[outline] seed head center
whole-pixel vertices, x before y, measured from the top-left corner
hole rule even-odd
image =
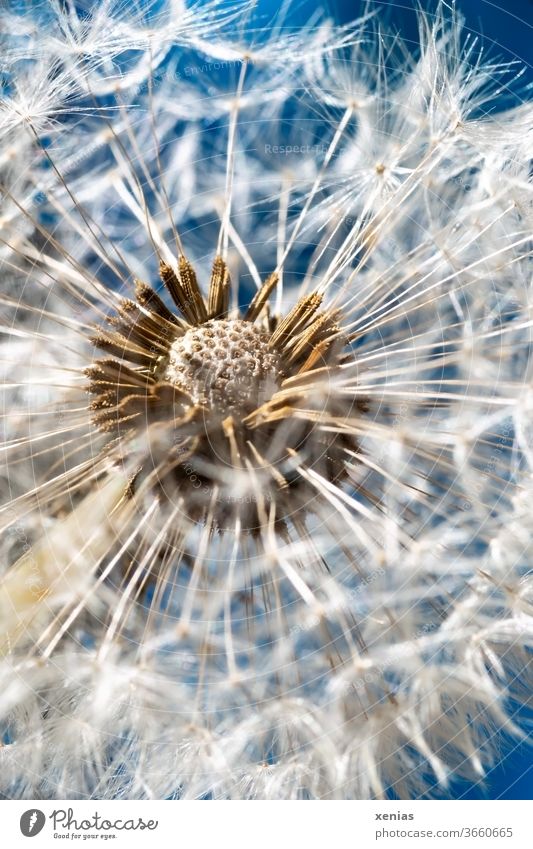
[[[268,343],[269,336],[251,322],[238,319],[215,319],[189,330],[172,344],[165,376],[167,380],[190,394],[195,403],[201,403],[207,407],[211,415],[218,419],[231,415],[238,419],[265,403],[279,387],[282,379],[281,357]]]

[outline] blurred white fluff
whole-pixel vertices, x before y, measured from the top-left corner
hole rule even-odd
[[[531,567],[532,549],[531,235],[533,221],[529,155],[533,133],[532,104],[496,108],[515,71],[486,60],[446,3],[420,18],[420,48],[414,56],[372,16],[343,29],[323,20],[296,31],[286,27],[282,17],[261,26],[250,3],[190,5],[179,0],[133,5],[109,3],[52,3],[4,11],[3,71],[6,82],[0,117],[0,254],[3,266],[1,363],[4,386],[3,570],[0,601],[9,611],[0,641],[1,793],[15,798],[411,798],[452,793],[455,779],[479,780],[500,749],[499,732],[522,734],[520,712],[526,703],[533,632]],[[133,521],[120,499],[127,479],[98,459],[103,440],[91,427],[82,368],[92,361],[91,330],[136,278],[156,280],[158,255],[172,255],[175,227],[205,279],[228,198],[227,138],[236,125],[228,265],[248,294],[278,263],[282,279],[271,310],[284,311],[301,293],[320,287],[355,340],[352,354],[326,387],[318,379],[308,406],[319,412],[334,398],[370,401],[372,413],[357,432],[358,452],[346,452],[347,483],[337,484],[304,469],[319,504],[313,517],[295,516],[286,532],[246,537],[174,525],[154,494]],[[144,596],[130,578],[138,569],[156,575]],[[37,570],[46,609],[28,596]],[[106,494],[95,512],[90,502],[103,480]],[[239,498],[253,497],[254,487],[244,478]],[[126,472],[134,474],[136,457],[125,457]]]

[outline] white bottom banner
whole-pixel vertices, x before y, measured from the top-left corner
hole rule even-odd
[[[533,842],[532,828],[527,813],[530,803],[519,801],[442,801],[390,802],[350,801],[313,802],[121,801],[85,801],[5,801],[3,809],[2,846],[15,847],[33,845],[35,849],[71,843],[126,847],[174,846],[214,847],[220,844],[236,849],[320,849],[341,846],[345,849],[365,849],[369,847],[404,847],[426,849],[442,847],[508,847],[512,849],[531,849]]]

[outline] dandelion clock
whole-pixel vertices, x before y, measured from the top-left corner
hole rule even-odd
[[[449,797],[460,780],[481,781],[504,739],[524,737],[532,635],[531,516],[533,444],[530,293],[532,213],[529,176],[533,113],[517,65],[502,65],[462,28],[461,16],[446,2],[418,14],[418,44],[404,43],[369,5],[363,17],[343,27],[316,13],[307,25],[291,26],[289,7],[267,18],[249,2],[128,4],[88,3],[4,4],[0,128],[1,365],[3,380],[2,550],[0,593],[0,790],[7,799],[367,799]]]

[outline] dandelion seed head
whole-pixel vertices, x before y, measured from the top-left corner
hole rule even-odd
[[[118,313],[107,318],[108,330],[100,330],[93,343],[114,358],[99,359],[85,371],[89,379],[90,408],[95,426],[113,438],[102,448],[107,457],[127,458],[131,452],[140,468],[133,478],[136,488],[147,476],[162,493],[184,504],[188,515],[207,526],[257,528],[274,507],[279,523],[290,513],[308,512],[313,501],[308,485],[294,474],[301,454],[332,483],[344,475],[343,452],[358,442],[346,434],[320,434],[298,414],[302,400],[318,414],[329,406],[332,416],[366,408],[363,402],[342,401],[324,390],[324,378],[341,365],[345,342],[339,334],[338,311],[321,309],[323,298],[317,292],[301,298],[284,317],[269,313],[269,299],[279,280],[277,272],[266,279],[241,317],[230,317],[228,300],[230,280],[226,263],[219,257],[215,258],[207,299],[203,293],[192,265],[182,255],[175,269],[163,262],[160,273],[177,310],[173,313],[148,284],[137,283],[137,301],[123,300]],[[144,452],[130,451],[128,445],[138,446],[141,433]]]
[[[207,405],[209,418],[232,415],[239,419],[269,400],[280,385],[282,373],[280,357],[268,346],[268,335],[253,325],[240,319],[210,320],[197,329],[193,327],[171,345],[165,376],[169,381],[189,393],[194,402]]]
[[[41,5],[30,15],[7,14],[6,84],[0,118],[0,176],[4,198],[0,248],[6,283],[1,295],[0,363],[3,385],[1,503],[0,647],[1,793],[20,798],[372,798],[447,795],[461,778],[479,781],[498,748],[497,729],[518,732],[517,707],[526,703],[533,630],[531,582],[531,261],[530,105],[494,110],[507,68],[485,59],[445,2],[420,17],[420,45],[414,50],[371,15],[345,28],[320,20],[294,31],[276,14],[269,28],[256,22],[249,3],[185,5],[180,1],[126,9],[123,3],[86,4],[87,14]]]

